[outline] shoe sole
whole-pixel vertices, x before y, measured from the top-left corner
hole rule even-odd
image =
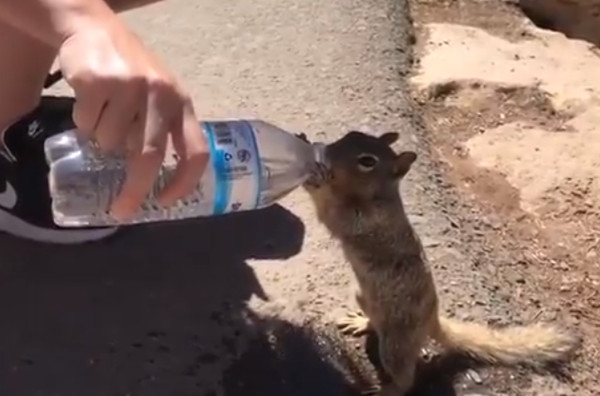
[[[103,228],[90,230],[90,229],[73,230],[65,229],[51,229],[39,227],[32,225],[4,210],[0,210],[0,230],[8,234],[22,238],[41,242],[59,244],[77,244],[100,240],[112,235],[119,230],[119,227]]]

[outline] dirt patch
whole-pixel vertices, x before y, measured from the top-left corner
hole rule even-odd
[[[417,28],[417,53],[419,57],[413,78],[416,100],[422,107],[431,145],[437,153],[452,184],[462,192],[467,203],[481,210],[483,227],[479,230],[491,253],[510,250],[512,258],[501,271],[512,273],[500,281],[501,286],[513,290],[528,308],[539,309],[539,316],[552,316],[574,321],[586,337],[584,353],[576,363],[572,383],[567,386],[575,395],[597,390],[600,373],[596,364],[600,355],[600,270],[598,263],[600,235],[600,147],[595,143],[600,137],[600,93],[600,61],[595,48],[588,43],[570,40],[563,35],[537,28],[513,7],[500,0],[445,2],[415,1],[412,6]]]
[[[566,132],[571,129],[564,123],[572,117],[569,113],[557,111],[550,101],[547,94],[534,87],[519,87],[490,84],[478,81],[453,81],[448,83],[434,84],[419,95],[418,102],[427,108],[426,117],[429,127],[441,133],[436,135],[436,146],[444,159],[453,166],[458,174],[462,175],[462,184],[483,198],[498,211],[520,211],[520,190],[507,182],[504,176],[487,168],[474,166],[470,153],[468,142],[475,137],[500,126],[520,122],[526,122],[528,126],[541,128],[557,132]]]

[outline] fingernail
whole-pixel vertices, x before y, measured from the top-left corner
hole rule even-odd
[[[109,212],[111,216],[112,217],[116,220],[120,222],[126,220],[130,215],[131,210],[128,210],[127,206],[124,204],[120,202],[116,202],[111,207]]]
[[[157,199],[157,203],[161,206],[165,208],[167,208],[173,205],[173,204],[178,200],[171,197],[165,196],[167,197],[160,197]]]
[[[169,188],[167,188],[161,192],[157,198],[157,200],[158,204],[164,207],[168,207],[174,204],[178,199],[173,193],[173,191]]]

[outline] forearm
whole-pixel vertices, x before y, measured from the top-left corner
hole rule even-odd
[[[65,39],[83,27],[114,23],[116,17],[114,13],[104,0],[0,0],[0,19],[9,24],[44,42],[53,47],[58,48]]]

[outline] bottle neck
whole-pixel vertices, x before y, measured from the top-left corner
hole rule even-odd
[[[317,163],[323,164],[327,166],[326,149],[326,144],[322,143],[312,143],[313,153],[316,164]]]

